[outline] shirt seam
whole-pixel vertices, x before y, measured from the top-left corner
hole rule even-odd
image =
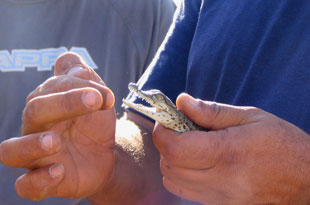
[[[128,31],[129,32],[135,47],[136,47],[136,48],[138,52],[138,57],[141,62],[141,60],[142,58],[139,47],[135,39],[135,35],[133,34],[136,32],[132,31],[132,30],[128,23],[125,19],[121,14],[120,9],[110,0],[109,1],[110,3],[116,11],[117,13],[120,17],[120,18],[126,27]]]

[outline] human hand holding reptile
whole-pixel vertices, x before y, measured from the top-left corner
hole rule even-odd
[[[187,117],[200,126],[212,130],[208,132],[198,130],[181,133],[173,131],[157,124],[154,131],[154,142],[161,155],[161,169],[164,185],[169,191],[184,198],[203,203],[220,204],[253,204],[257,203],[292,204],[304,204],[309,202],[309,181],[308,173],[310,169],[309,136],[297,127],[275,116],[253,107],[239,107],[200,101],[183,94],[177,99],[177,106]],[[34,200],[41,200],[51,196],[75,198],[89,196],[105,189],[113,175],[115,160],[114,152],[115,138],[115,112],[112,108],[114,99],[112,93],[104,84],[94,71],[86,66],[75,54],[65,54],[57,60],[55,71],[55,77],[50,78],[29,95],[23,117],[23,137],[11,139],[3,142],[0,146],[0,161],[9,166],[28,168],[29,172],[19,178],[16,182],[16,190],[20,196]],[[147,176],[155,172],[156,166],[150,166]],[[137,176],[143,175],[143,166]],[[154,155],[148,157],[149,161],[154,160]],[[156,177],[148,177],[159,182]],[[117,192],[115,199],[119,198],[119,191]],[[131,170],[122,168],[126,173]],[[151,190],[159,190],[157,186]],[[140,167],[131,166],[136,170]],[[145,182],[144,178],[139,182]],[[133,185],[130,180],[129,186]]]
[[[161,155],[160,163],[164,186],[171,192],[183,198],[209,204],[306,204],[309,200],[309,189],[310,181],[309,177],[310,165],[310,136],[295,126],[271,114],[253,107],[240,107],[201,101],[182,93],[177,100],[177,107],[194,122],[201,126],[213,130],[208,132],[196,131],[181,133],[167,129],[157,123],[153,135],[153,140]]]

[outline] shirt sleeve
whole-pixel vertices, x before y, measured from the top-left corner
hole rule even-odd
[[[180,93],[184,92],[186,80],[187,68],[187,63],[188,57],[195,31],[200,11],[201,4],[201,0],[184,0],[179,6],[175,14],[173,22],[164,41],[158,51],[152,62],[137,83],[139,88],[143,90],[156,89],[160,90],[174,102]],[[135,94],[129,93],[127,100],[136,103],[147,105],[147,103],[138,98]]]

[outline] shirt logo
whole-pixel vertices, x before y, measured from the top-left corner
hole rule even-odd
[[[37,68],[37,71],[52,71],[55,64],[56,58],[63,53],[67,52],[68,50],[66,47],[61,47],[59,48],[33,49],[16,49],[12,50],[11,54],[6,50],[0,50],[0,71],[5,72],[20,72],[25,71],[26,68]],[[87,64],[94,69],[98,68],[97,66],[86,49],[81,47],[71,47],[70,51],[78,54],[83,57]]]

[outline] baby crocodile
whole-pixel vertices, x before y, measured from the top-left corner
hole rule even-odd
[[[133,83],[129,83],[128,87],[131,91],[135,93],[141,98],[147,102],[154,107],[147,107],[140,104],[135,104],[124,99],[123,98],[123,103],[128,106],[137,111],[140,112],[156,121],[162,124],[164,127],[172,129],[179,132],[184,132],[194,130],[203,130],[203,129],[188,119],[183,113],[179,111],[171,100],[164,94],[160,91],[155,89],[145,91],[138,89],[137,85]]]

